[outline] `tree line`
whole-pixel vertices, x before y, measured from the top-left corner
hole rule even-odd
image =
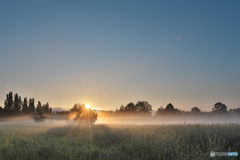
[[[46,104],[42,104],[39,100],[36,107],[35,106],[35,100],[34,98],[30,98],[29,101],[26,96],[23,100],[23,102],[21,96],[18,95],[18,93],[14,94],[14,97],[12,92],[8,92],[10,93],[6,94],[6,98],[4,102],[4,108],[0,107],[0,115],[12,115],[29,114],[33,114],[37,112],[50,113],[52,113],[52,108],[50,107],[48,101]]]
[[[187,113],[196,114],[205,114],[203,113],[210,114],[208,113],[215,114],[226,114],[228,113],[237,115],[239,114],[240,116],[240,108],[234,109],[229,109],[229,111],[227,110],[227,106],[224,104],[220,102],[218,102],[214,104],[214,105],[211,112],[203,112],[197,107],[192,107],[190,112],[186,112],[186,111],[175,108],[171,103],[167,104],[167,105],[165,108],[161,107],[157,109],[155,116],[159,116],[175,114],[189,114]],[[143,113],[146,115],[151,115],[152,110],[152,106],[146,101],[139,101],[135,104],[132,102],[128,103],[126,106],[122,105],[118,108],[116,108],[116,112],[115,113],[133,113],[138,114]],[[115,112],[110,112],[108,111],[104,113],[106,113],[110,114]],[[105,111],[100,111],[103,112]]]
[[[4,104],[4,108],[0,107],[0,116],[3,115],[18,115],[23,114],[46,113],[51,113],[52,115],[52,109],[53,108],[49,107],[49,103],[43,104],[42,104],[39,100],[35,108],[35,99],[31,97],[28,101],[27,97],[25,97],[22,102],[21,96],[17,93],[13,96],[13,92],[9,92],[6,96],[6,98]],[[240,108],[227,110],[227,106],[220,102],[218,102],[214,104],[214,105],[211,112],[202,112],[200,108],[196,107],[192,107],[191,111],[189,112],[184,111],[176,108],[170,103],[164,108],[162,107],[158,108],[156,112],[155,116],[159,116],[173,114],[189,114],[187,113],[196,114],[224,114],[228,113],[236,115],[240,115]],[[118,108],[117,107],[115,112],[106,112],[104,113],[118,115],[122,114],[126,115],[130,114],[141,115],[151,116],[152,114],[152,105],[147,102],[149,101],[139,101],[135,104],[132,102],[128,103],[126,106],[122,105]],[[70,109],[70,111],[55,112],[55,114],[59,114],[57,115],[64,114],[68,114],[71,112],[76,112],[75,110],[81,111],[83,110],[79,108],[84,108],[86,107],[82,104],[83,105],[77,104],[75,104],[73,108]],[[102,112],[104,111],[99,111]]]

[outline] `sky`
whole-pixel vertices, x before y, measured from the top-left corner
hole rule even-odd
[[[220,102],[226,104],[228,108],[240,108],[240,17],[240,1],[236,0],[228,1],[223,0],[201,1],[186,0],[180,1],[156,1],[128,0],[114,1],[110,0],[68,1],[58,0],[24,1],[0,0],[0,106],[4,107],[4,101],[8,92],[18,93],[21,97],[34,98],[36,102],[49,103],[51,108],[67,110],[72,107],[75,103],[90,104],[90,107],[97,109],[114,110],[122,105],[126,105],[130,102],[147,101],[152,105],[154,111],[161,106],[165,108],[168,103],[172,103],[175,108],[187,111],[196,106],[203,111],[211,111],[215,103]]]

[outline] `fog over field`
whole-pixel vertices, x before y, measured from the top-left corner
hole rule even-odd
[[[178,115],[173,116],[151,117],[136,116],[136,115],[131,116],[127,115],[129,116],[99,116],[95,124],[124,124],[145,125],[154,125],[175,124],[196,124],[194,123],[203,124],[218,124],[235,123],[240,124],[240,117],[218,116],[213,117],[201,116],[176,116]],[[35,125],[62,125],[60,126],[69,125],[73,125],[75,120],[71,119],[68,121],[66,120],[67,116],[58,116],[50,115],[42,122],[35,122],[34,119],[28,116],[24,116],[7,118],[1,118],[0,121],[0,125],[3,124],[9,124],[30,125],[34,124]]]
[[[166,116],[152,117],[128,115],[102,116],[100,114],[97,121],[93,124],[79,122],[77,123],[73,120],[67,120],[67,116],[59,115],[47,115],[46,121],[35,121],[28,116],[21,116],[9,118],[0,118],[0,159],[6,159],[13,160],[17,159],[24,160],[39,160],[49,159],[70,160],[85,159],[94,160],[98,159],[121,160],[130,160],[134,159],[139,160],[161,160],[172,159],[176,160],[203,159],[210,159],[210,151],[221,152],[229,152],[240,153],[239,143],[240,135],[239,119],[233,117],[219,116],[208,117],[200,116]],[[230,157],[226,159],[236,159],[239,157]]]

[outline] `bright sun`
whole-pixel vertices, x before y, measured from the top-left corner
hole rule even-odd
[[[90,108],[88,107],[91,105],[87,104],[85,106],[86,108]]]

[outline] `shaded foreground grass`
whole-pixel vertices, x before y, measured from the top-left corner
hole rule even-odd
[[[14,125],[0,124],[0,158],[5,160],[10,159],[14,160],[19,159],[29,160],[36,159],[70,160],[75,159],[81,159],[79,160],[89,159],[96,160],[100,159],[105,160],[109,159],[118,160],[127,160],[133,159],[137,160],[144,159],[154,160],[165,159],[177,159],[175,160],[186,159],[190,160],[199,159],[215,159],[210,157],[210,151],[221,152],[236,152],[240,153],[240,125],[236,124],[188,124],[148,125],[94,125],[90,126],[86,125],[74,126],[61,126],[45,124],[38,124],[34,123],[31,125]],[[217,159],[238,159],[239,157],[217,157]]]

